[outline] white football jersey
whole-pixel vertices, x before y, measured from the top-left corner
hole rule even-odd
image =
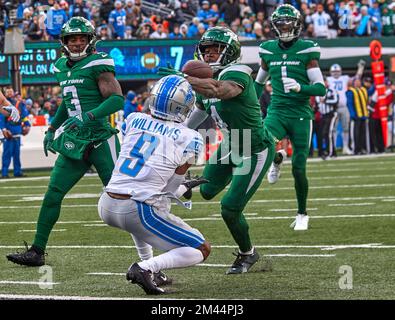
[[[126,126],[119,156],[112,174],[111,180],[105,189],[105,191],[121,194],[129,194],[133,200],[144,202],[151,199],[151,203],[156,199],[160,200],[166,192],[164,190],[169,180],[174,174],[176,168],[184,164],[193,157],[198,157],[203,148],[203,137],[196,131],[188,128],[182,124],[158,119],[147,114],[139,113],[131,113],[126,120]]]
[[[339,99],[338,108],[347,107],[347,103],[346,92],[348,89],[348,83],[350,79],[351,78],[347,75],[341,75],[338,79],[335,78],[331,76],[327,77],[327,80],[329,84],[329,88],[338,92],[339,96]]]

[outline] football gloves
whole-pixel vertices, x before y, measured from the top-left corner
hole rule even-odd
[[[48,158],[48,150],[55,154],[50,148],[51,145],[54,139],[55,133],[54,131],[48,130],[45,134],[44,140],[43,141],[44,153]]]
[[[86,113],[82,113],[81,116],[82,120],[76,116],[68,118],[63,124],[64,130],[70,130],[75,128],[79,128],[83,126],[85,122],[87,122],[93,120],[94,120],[94,116],[92,113],[88,112]]]
[[[293,91],[296,92],[300,92],[301,89],[301,85],[294,79],[293,78],[283,77],[282,79],[285,92]]]
[[[188,199],[188,200],[192,198],[192,189],[202,184],[210,182],[202,176],[197,176],[194,178],[190,178],[190,176],[187,176],[186,178],[187,180],[181,184],[184,185],[187,189],[187,190],[183,195],[184,198]]]
[[[19,112],[17,108],[11,105],[12,106],[6,106],[2,108],[7,111],[10,115],[9,116],[12,122],[18,122],[20,120],[20,116]]]

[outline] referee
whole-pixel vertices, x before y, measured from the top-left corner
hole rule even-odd
[[[337,112],[336,112],[339,99],[338,93],[334,90],[329,88],[326,79],[325,84],[327,88],[327,93],[325,97],[316,96],[316,100],[319,111],[321,114],[321,118],[320,125],[318,131],[318,150],[319,155],[325,160],[328,156],[331,157],[336,157],[336,134]]]

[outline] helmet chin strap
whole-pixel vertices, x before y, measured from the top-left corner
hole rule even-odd
[[[289,41],[283,41],[280,37],[279,46],[283,49],[287,49],[291,47],[298,39],[297,37]]]

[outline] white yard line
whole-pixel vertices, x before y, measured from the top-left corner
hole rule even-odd
[[[31,295],[9,294],[0,294],[0,299],[23,300],[158,300],[153,298],[130,297],[126,298],[118,297],[104,297],[82,296],[74,296],[52,295]],[[161,300],[195,300],[193,299],[186,299],[164,298],[161,297]],[[214,299],[206,299],[209,300],[216,300]]]
[[[375,203],[369,202],[365,203],[357,203],[341,204],[328,204],[329,207],[337,207],[354,206],[366,206],[375,205]]]
[[[384,245],[381,243],[369,243],[365,244],[344,244],[332,245],[334,244],[326,245],[253,245],[257,248],[276,249],[318,249],[325,250],[348,249],[395,249],[395,245]],[[136,246],[126,245],[78,245],[58,246],[47,246],[48,249],[134,249]],[[16,249],[21,248],[21,246],[7,245],[0,245],[0,249]],[[212,245],[212,248],[229,248],[234,249],[236,245]]]
[[[289,209],[270,209],[267,211],[274,212],[296,212],[297,210],[297,208],[291,208]],[[317,208],[307,208],[308,213],[310,211],[316,211],[319,209]]]
[[[395,214],[346,214],[344,215],[309,215],[310,219],[324,219],[353,218],[366,218],[389,217],[395,217]],[[58,221],[57,224],[81,224],[85,226],[108,226],[101,221],[97,220],[98,221]],[[259,217],[248,215],[248,220],[274,220],[295,219],[295,216],[259,216]],[[185,221],[222,221],[222,217],[213,215],[209,217],[187,218],[182,219]],[[0,225],[27,224],[36,224],[36,221],[0,221]],[[92,222],[92,224],[86,223],[88,222]]]
[[[3,280],[5,281],[0,281],[0,285],[3,284],[11,284],[28,285],[43,285],[48,286],[60,284],[61,283],[55,282],[46,282],[28,281],[11,281]]]
[[[19,232],[36,232],[36,229],[31,229],[29,230],[23,229],[21,230],[16,231]],[[52,229],[52,232],[62,232],[67,231],[67,229]]]

